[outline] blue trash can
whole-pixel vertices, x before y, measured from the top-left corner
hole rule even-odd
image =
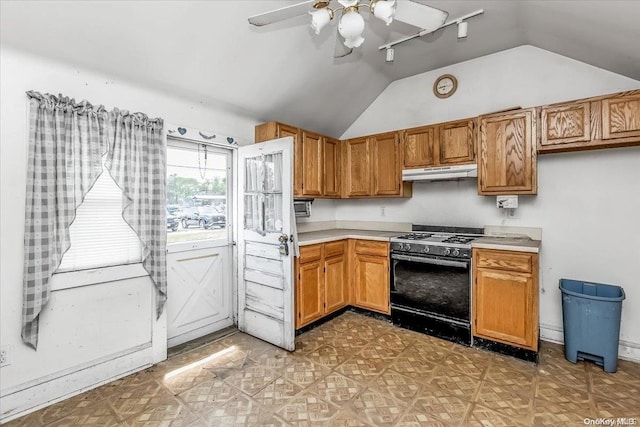
[[[605,372],[616,372],[617,366],[622,301],[626,298],[623,288],[618,286],[567,279],[561,279],[559,287],[562,293],[562,302],[565,348],[565,358],[575,364],[579,360],[590,360],[603,367]]]

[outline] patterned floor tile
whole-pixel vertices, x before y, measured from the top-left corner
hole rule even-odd
[[[192,426],[205,422],[197,416],[184,405],[175,398],[168,398],[149,406],[141,413],[126,420],[127,424],[131,427],[147,427],[156,426],[181,427]]]
[[[313,350],[319,347],[324,345],[331,344],[335,338],[328,339],[320,332],[315,330],[311,330],[300,335],[295,338],[295,345],[296,353],[299,352],[303,354]]]
[[[381,361],[389,363],[399,355],[400,351],[395,349],[380,345],[376,343],[372,343],[363,348],[357,355],[356,357],[360,357],[370,361],[375,362]]]
[[[315,426],[323,426],[328,424],[330,420],[337,412],[337,407],[310,393],[304,393],[288,401],[289,402],[276,412],[277,415],[287,422],[294,425]]]
[[[519,419],[524,424],[530,421],[532,417],[533,403],[534,387],[530,385],[523,387],[517,384],[505,385],[498,385],[489,381],[485,381],[481,385],[474,401],[485,407],[511,417],[515,419]]]
[[[212,407],[221,405],[235,397],[241,392],[238,389],[218,378],[215,378],[196,385],[192,388],[178,395],[179,398],[190,408],[196,412],[200,412]]]
[[[352,380],[335,372],[334,372],[320,380],[307,389],[307,390],[329,402],[330,402],[337,406],[342,407],[347,403],[358,393],[362,391],[365,388]]]
[[[395,425],[395,427],[451,427],[459,425],[459,419],[451,422],[446,422],[426,414],[416,408],[412,407],[404,413],[404,414]]]
[[[538,367],[536,363],[524,361],[516,358],[497,354],[492,358],[491,366],[495,366],[525,374],[535,375]]]
[[[155,381],[144,383],[137,386],[121,387],[112,391],[108,399],[117,415],[123,420],[141,412],[150,404],[154,401],[171,396],[170,392],[163,388]]]
[[[483,360],[482,358],[478,357],[471,358],[466,355],[459,353],[453,352],[448,354],[444,360],[443,365],[445,368],[458,371],[464,374],[478,379],[483,377],[485,371],[490,364],[490,360]]]
[[[523,372],[506,367],[500,364],[492,363],[489,367],[485,375],[484,379],[498,385],[502,385],[507,386],[514,385],[522,387],[534,388],[534,384],[535,376],[533,371],[527,370]]]
[[[215,378],[215,374],[201,366],[195,366],[195,367],[171,376],[167,376],[159,378],[158,381],[167,388],[174,394],[178,394],[191,388],[198,384]]]
[[[44,425],[40,419],[41,411],[37,411],[30,414],[23,416],[11,421],[6,422],[2,424],[5,427],[40,427]]]
[[[281,375],[273,370],[267,368],[258,364],[247,364],[242,369],[232,373],[224,379],[224,381],[236,387],[249,395],[254,395]]]
[[[371,340],[364,337],[359,336],[348,331],[346,331],[343,335],[327,340],[325,344],[327,344],[339,350],[344,350],[353,354],[354,350],[358,350],[365,346],[371,342]]]
[[[464,419],[472,403],[469,401],[455,397],[447,396],[425,396],[417,399],[413,404],[413,409],[436,418],[441,421],[448,423],[460,422]]]
[[[85,393],[78,395],[45,408],[37,412],[34,417],[29,417],[32,419],[33,425],[45,425],[62,418],[78,410],[86,410],[89,408],[102,402],[104,398],[103,394],[98,389],[94,389]]]
[[[604,371],[602,367],[592,363],[587,364],[587,371],[592,379],[592,383],[603,384],[610,383],[627,384],[636,390],[640,389],[640,369],[634,367],[633,365],[640,365],[640,364],[634,364],[624,361],[619,361],[616,373],[608,373]]]
[[[373,327],[365,322],[364,322],[351,327],[346,331],[345,330],[344,335],[358,337],[365,340],[369,342],[373,341],[383,330]],[[339,339],[342,335],[338,336]]]
[[[533,405],[534,425],[551,425],[555,426],[562,425],[583,425],[584,418],[596,418],[596,412],[591,404],[567,402],[562,402],[548,401],[540,398],[536,398]]]
[[[588,395],[586,384],[582,387],[578,388],[571,387],[547,378],[538,378],[538,381],[536,391],[536,397],[551,401],[562,402],[589,403],[589,393]]]
[[[640,381],[637,386],[633,381],[623,382],[617,377],[613,376],[616,374],[600,375],[591,374],[590,377],[591,391],[595,393],[611,399],[630,399],[640,397]]]
[[[448,354],[449,356],[451,349],[451,342],[448,346],[440,344],[439,340],[432,340],[418,339],[406,349],[404,353],[407,354],[414,353],[419,355],[424,359],[432,362],[439,363],[443,361]]]
[[[523,426],[523,424],[509,416],[498,413],[480,405],[475,405],[472,409],[464,423],[465,426],[476,427],[514,427]]]
[[[208,411],[204,412],[201,416],[210,426],[253,426],[262,426],[264,421],[274,422],[272,413],[267,411],[249,397],[241,394],[232,399],[221,406],[217,406]]]
[[[269,384],[259,392],[252,397],[257,402],[262,406],[270,411],[274,411],[285,404],[289,400],[299,393],[302,389],[301,387],[281,377]]]
[[[75,427],[79,426],[88,427],[112,427],[120,425],[121,422],[113,411],[107,406],[92,406],[92,407],[80,409],[72,412],[62,418],[47,425],[48,426],[61,427]]]
[[[481,383],[478,379],[453,371],[446,370],[440,366],[439,369],[435,371],[433,376],[429,381],[425,383],[425,387],[420,392],[421,396],[429,397],[427,396],[443,397],[447,396],[470,400],[474,398]]]
[[[640,396],[633,399],[608,399],[595,394],[593,397],[596,410],[599,417],[614,418],[635,418],[637,423],[640,423]]]
[[[341,374],[346,376],[361,383],[366,384],[370,382],[374,379],[388,367],[389,362],[381,361],[376,362],[358,357],[354,357],[336,368],[335,370]]]
[[[380,335],[374,340],[375,343],[384,346],[397,350],[403,350],[415,341],[414,337],[407,333],[385,332]]]
[[[406,404],[394,399],[386,394],[370,388],[355,397],[351,405],[354,412],[358,417],[363,419],[375,426],[391,426],[394,422],[398,420],[400,416],[406,408]]]
[[[272,347],[272,348],[266,350],[259,353],[255,353],[250,356],[251,360],[262,366],[275,370],[283,368],[295,360],[302,357],[302,353],[289,352],[279,348]]]
[[[330,373],[330,369],[324,366],[317,364],[305,359],[296,360],[281,371],[286,379],[302,387],[306,387],[319,379],[324,377]]]
[[[409,402],[415,398],[421,388],[421,385],[408,376],[403,375],[390,369],[387,369],[371,383],[371,387],[398,400],[402,401]]]
[[[352,412],[348,410],[340,410],[327,424],[328,427],[373,427],[369,424],[368,424],[361,420]]]
[[[332,368],[342,363],[353,355],[343,350],[339,350],[334,347],[327,345],[318,348],[307,353],[306,357],[316,363]]]
[[[406,352],[406,351],[396,358],[391,365],[391,369],[402,374],[407,375],[417,381],[422,382],[428,381],[432,376],[433,372],[437,366],[436,362],[427,361],[414,352]]]

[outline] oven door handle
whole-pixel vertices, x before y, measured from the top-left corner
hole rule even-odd
[[[468,268],[468,262],[446,260],[429,258],[415,257],[407,256],[405,255],[393,254],[391,258],[394,259],[413,262],[443,266],[457,267],[462,268]]]

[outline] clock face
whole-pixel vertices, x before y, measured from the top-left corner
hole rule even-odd
[[[440,98],[445,98],[450,96],[456,91],[457,87],[457,81],[455,77],[447,74],[439,77],[434,84],[433,90],[435,95]]]

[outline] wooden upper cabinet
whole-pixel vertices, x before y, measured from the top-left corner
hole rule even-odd
[[[602,100],[602,136],[604,140],[615,139],[635,139],[640,140],[640,91],[634,91],[638,93],[625,94],[616,97],[606,98]]]
[[[400,195],[402,179],[401,170],[401,160],[400,143],[397,132],[377,135],[372,136],[370,142],[373,155],[372,154],[373,192],[373,196],[385,196]]]
[[[446,123],[438,126],[439,134],[439,163],[443,165],[475,163],[475,143],[474,120],[465,120]]]
[[[557,104],[539,107],[541,137],[538,148],[539,153],[574,151],[640,145],[640,90],[631,91]]]
[[[540,143],[542,147],[553,145],[580,142],[587,142],[591,140],[591,125],[590,102],[578,102],[566,105],[542,107],[540,112],[541,128],[541,139]]]
[[[320,135],[305,131],[302,131],[302,147],[303,153],[302,158],[303,167],[302,169],[303,179],[302,194],[305,196],[323,196],[324,169],[323,170],[324,157],[323,150],[324,138]]]
[[[293,166],[294,164],[293,180],[294,196],[303,196],[303,156],[302,133],[300,129],[284,124],[276,122],[268,122],[255,127],[255,142],[257,143],[290,136],[294,138],[293,157]]]
[[[435,137],[437,126],[425,126],[406,130],[403,135],[404,145],[404,168],[422,168],[437,165],[437,155],[435,143]]]
[[[343,143],[344,155],[344,164],[345,166],[343,175],[345,190],[343,194],[347,197],[360,196],[368,196],[372,194],[372,175],[371,170],[370,147],[369,139],[365,137],[363,138],[357,138],[348,140]]]
[[[536,120],[535,109],[526,109],[512,112],[494,114],[479,117],[478,194],[485,195],[514,194],[537,194],[536,141]]]
[[[341,148],[340,141],[332,138],[324,138],[323,150],[324,160],[323,164],[324,170],[324,182],[323,195],[329,197],[340,197],[341,193]]]

